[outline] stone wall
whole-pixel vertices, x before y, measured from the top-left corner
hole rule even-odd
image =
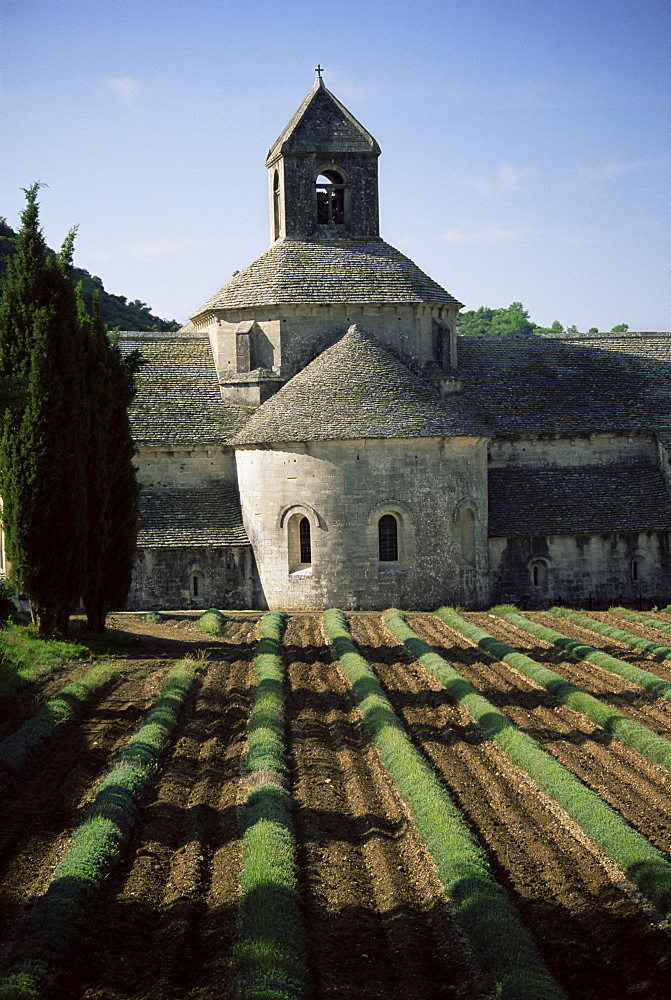
[[[141,484],[155,487],[168,486],[183,486],[199,485],[210,481],[223,479],[234,482],[236,476],[234,452],[232,448],[225,446],[208,446],[202,447],[175,446],[168,448],[139,447],[136,452],[135,461],[138,472],[138,479]]]
[[[639,602],[645,605],[668,603],[671,599],[671,572],[670,535],[666,532],[628,532],[596,535],[502,538],[490,538],[491,602],[512,602],[525,607],[541,607],[559,603],[583,607],[589,604],[601,607],[619,603],[635,606]]]
[[[222,310],[212,317],[209,331],[219,376],[225,391],[228,378],[233,380],[230,394],[240,401],[236,375],[259,367],[269,368],[284,379],[290,378],[345,333],[353,323],[415,370],[437,360],[436,332],[445,330],[441,351],[444,369],[457,367],[456,307],[424,304],[334,304],[328,305],[308,304],[278,306],[265,310]],[[258,400],[249,398],[250,406]]]
[[[604,433],[564,434],[533,436],[520,435],[513,437],[492,439],[490,443],[490,467],[502,466],[512,468],[547,466],[582,466],[614,463],[621,465],[630,461],[634,464],[646,463],[657,464],[657,451],[654,435],[643,431],[632,431],[627,434]]]
[[[271,242],[276,239],[273,203],[274,173],[278,170],[280,211],[279,224],[279,237],[309,236],[318,229],[315,183],[318,174],[325,169],[332,169],[339,172],[345,183],[345,222],[343,229],[361,236],[377,236],[379,231],[378,182],[377,155],[371,154],[321,152],[281,157],[269,165],[269,196],[271,216]]]
[[[487,604],[488,556],[487,542],[486,441],[478,438],[425,438],[314,443],[260,448],[239,448],[236,453],[244,525],[257,556],[261,583],[269,608],[320,608],[336,605],[346,609],[434,607],[448,601],[477,607]],[[312,544],[311,563],[291,566],[289,533],[293,516],[308,518]],[[398,522],[399,558],[395,563],[378,561],[378,520],[384,513],[391,513]],[[466,506],[473,511],[473,537],[467,545],[462,544],[462,513]],[[469,560],[461,557],[470,547],[475,556]]]
[[[212,607],[234,609],[265,608],[265,603],[260,588],[251,546],[229,546],[205,548],[160,548],[139,550],[136,555],[132,582],[125,610],[195,609]],[[194,574],[198,579],[195,596],[193,582]]]

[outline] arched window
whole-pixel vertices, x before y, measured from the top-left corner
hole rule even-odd
[[[378,520],[378,557],[380,562],[398,562],[398,522],[395,516],[391,514],[385,514]]]
[[[274,174],[273,185],[273,227],[274,239],[277,240],[280,234],[280,184],[278,171],[276,170]]]
[[[303,516],[299,523],[299,533],[300,559],[301,563],[311,563],[311,542],[310,523],[307,517]]]
[[[643,578],[645,570],[645,560],[643,556],[637,555],[631,561],[631,579],[633,583],[640,583]]]
[[[202,598],[204,595],[203,577],[201,572],[196,570],[191,573],[189,583],[190,596],[193,598]]]
[[[326,169],[316,178],[317,224],[322,225],[342,225],[345,221],[345,186],[343,176],[334,169]]]
[[[288,552],[289,572],[297,572],[310,569],[312,562],[311,539],[311,529],[310,520],[304,515],[299,512],[292,515],[287,523],[288,539]]]
[[[530,568],[531,572],[531,582],[534,587],[546,588],[548,581],[548,570],[547,563],[542,560],[537,560],[532,563]]]
[[[459,514],[460,552],[462,561],[474,567],[476,559],[475,513],[471,507],[463,507]]]

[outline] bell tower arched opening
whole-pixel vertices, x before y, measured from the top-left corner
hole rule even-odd
[[[323,168],[315,180],[316,212],[317,226],[337,226],[344,225],[346,220],[345,194],[346,190],[345,179],[342,173],[333,168]]]

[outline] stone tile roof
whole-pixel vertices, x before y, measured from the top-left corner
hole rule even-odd
[[[628,331],[623,333],[609,333],[545,334],[542,339],[549,341],[560,341],[567,344],[571,344],[661,360],[665,360],[671,363],[671,332],[646,332]]]
[[[577,468],[490,469],[488,477],[489,501],[489,533],[491,537],[542,536],[561,534],[584,534],[632,531],[671,531],[671,500],[661,472],[653,466],[621,465],[608,465]]]
[[[342,440],[368,438],[398,438],[486,434],[486,430],[468,402],[456,394],[442,398],[437,391],[355,327],[351,327],[345,336],[290,380],[255,412],[246,425],[232,440],[233,445],[277,443],[295,441]]]
[[[144,362],[136,378],[136,397],[130,409],[131,429],[136,445],[202,445],[223,443],[235,424],[238,411],[222,401],[218,379],[208,338],[170,334],[128,332],[120,334],[120,347],[124,353],[139,349]]]
[[[508,538],[524,535],[577,535],[600,534],[613,531],[671,531],[671,499],[661,472],[652,465],[607,465],[565,469],[489,469],[489,535],[494,538]]]
[[[196,316],[208,310],[308,303],[397,303],[420,302],[461,305],[453,296],[428,276],[407,257],[378,237],[358,237],[333,234],[329,231],[302,239],[280,239],[247,267],[236,275],[197,311]]]
[[[324,85],[321,79],[317,79],[313,87],[269,151],[266,161],[267,166],[281,153],[294,152],[317,152],[327,150],[335,152],[362,152],[380,154],[380,147],[371,135]]]
[[[243,525],[238,492],[235,486],[227,482],[220,482],[197,487],[153,490],[144,487],[140,496],[140,527],[138,535],[138,546],[142,548],[169,548],[249,545],[249,541]]]
[[[671,428],[671,334],[631,334],[590,339],[586,336],[563,339],[537,336],[521,337],[460,337],[457,342],[457,363],[465,398],[483,414],[495,435],[589,432]]]

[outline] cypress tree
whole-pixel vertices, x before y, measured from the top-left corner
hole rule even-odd
[[[4,409],[0,431],[0,494],[3,499],[3,522],[7,555],[10,562],[13,582],[30,598],[34,619],[42,632],[67,631],[69,616],[81,594],[87,526],[86,465],[83,444],[86,422],[82,348],[82,331],[72,279],[73,230],[68,236],[59,255],[48,255],[39,223],[37,199],[38,183],[26,190],[26,203],[15,255],[9,265],[0,312],[0,378],[17,378],[24,392],[18,405]]]
[[[89,629],[104,632],[106,614],[110,609],[124,605],[130,584],[137,532],[139,488],[133,463],[134,447],[131,435],[127,409],[134,395],[134,374],[140,361],[136,352],[124,361],[118,345],[109,336],[100,314],[97,296],[93,301],[92,317],[84,320],[89,340],[86,393],[89,404],[89,422],[87,438],[88,466],[88,505],[89,517],[85,580],[82,595]]]

